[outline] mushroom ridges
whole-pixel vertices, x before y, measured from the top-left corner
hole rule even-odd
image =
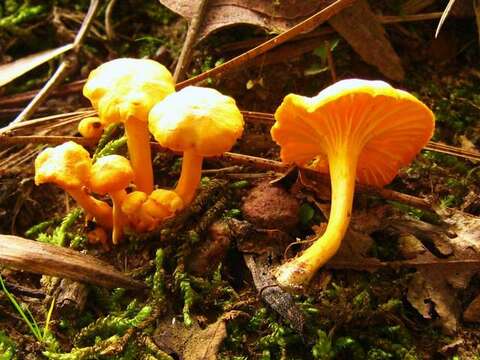
[[[312,168],[320,172],[330,172],[332,196],[329,222],[325,233],[319,238],[300,256],[284,264],[277,269],[276,276],[281,286],[293,289],[306,284],[320,267],[336,253],[346,232],[351,215],[355,181],[378,186],[388,184],[395,176],[399,168],[409,164],[432,135],[434,127],[434,115],[426,106],[412,95],[404,91],[395,89],[385,82],[353,79],[341,81],[327,88],[312,98],[291,94],[287,95],[275,114],[276,122],[271,131],[272,138],[281,146],[281,155],[282,161]]]

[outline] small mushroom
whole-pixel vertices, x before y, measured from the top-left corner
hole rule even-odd
[[[93,192],[100,194],[108,194],[112,200],[113,208],[113,229],[112,240],[113,244],[118,244],[123,234],[123,226],[126,224],[127,220],[121,209],[122,202],[127,196],[125,189],[134,178],[134,174],[129,161],[125,157],[118,155],[110,155],[99,158],[91,168],[90,187]]]
[[[215,89],[190,86],[168,96],[164,100],[153,107],[149,115],[149,127],[150,131],[161,146],[177,151],[183,152],[183,157],[181,175],[175,190],[183,200],[186,206],[194,199],[196,189],[200,181],[203,157],[219,155],[229,150],[242,134],[244,124],[242,115],[235,103],[233,98],[223,95]]]
[[[99,117],[88,117],[81,120],[78,125],[78,131],[84,138],[98,140],[101,136],[104,130],[104,124]]]
[[[153,173],[151,163],[150,136],[147,125],[148,114],[153,105],[175,90],[173,77],[165,67],[156,61],[145,59],[138,59],[122,58],[110,61],[101,65],[91,72],[83,89],[83,93],[91,102],[94,108],[98,110],[100,117],[106,126],[112,123],[119,122],[124,122],[130,159],[135,175],[134,182],[139,190],[149,194],[153,189]]]
[[[122,205],[122,212],[127,215],[130,224],[135,230],[140,232],[151,231],[163,221],[173,216],[178,211],[183,208],[183,201],[178,194],[173,191],[161,189],[158,189],[153,191],[150,195],[137,191],[128,194]]]
[[[321,172],[330,173],[332,193],[331,207],[329,220],[325,233],[298,257],[280,266],[275,273],[278,281],[282,287],[294,289],[307,283],[319,268],[324,264],[337,252],[347,229],[351,215],[355,181],[376,186],[384,186],[393,180],[399,168],[408,165],[431,137],[434,129],[434,115],[426,106],[412,95],[404,91],[395,89],[385,82],[351,79],[341,81],[327,88],[312,98],[291,94],[287,95],[275,114],[276,122],[271,130],[272,137],[281,147],[281,155],[282,161],[308,167]]]
[[[62,188],[74,198],[79,205],[101,225],[108,228],[112,228],[112,208],[106,203],[91,196],[85,191],[90,179],[92,163],[88,152],[82,146],[70,141],[61,145],[43,150],[37,157],[35,161],[35,182],[37,185],[45,183],[54,183]]]

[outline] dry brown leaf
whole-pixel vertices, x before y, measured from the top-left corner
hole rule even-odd
[[[227,335],[226,323],[238,317],[244,316],[245,313],[238,311],[229,311],[221,316],[217,321],[209,325],[203,330],[196,321],[189,327],[178,321],[172,321],[170,317],[166,316],[158,325],[153,336],[155,343],[162,349],[170,354],[176,354],[177,358],[181,360],[213,360],[217,359],[217,355],[220,347]]]
[[[461,313],[460,294],[469,284],[472,276],[480,271],[480,218],[458,211],[448,210],[440,213],[445,223],[442,227],[407,218],[384,206],[370,209],[366,212],[354,212],[349,229],[336,256],[325,266],[329,268],[353,269],[371,271],[381,268],[406,266],[417,269],[409,285],[407,299],[418,312],[427,319],[431,319],[448,334],[454,334],[458,328]],[[368,234],[383,230],[396,232],[399,237],[399,251],[407,260],[384,262],[368,256],[368,250],[374,242]],[[323,212],[328,215],[328,208]],[[471,316],[473,310],[466,314]]]
[[[387,38],[384,28],[370,8],[368,4],[365,0],[358,0],[350,7],[345,9],[341,12],[330,19],[329,22],[332,26],[352,47],[362,58],[367,63],[376,66],[386,77],[398,81],[403,79],[405,74],[400,59]]]
[[[454,334],[458,328],[460,308],[454,292],[452,290],[451,286],[446,282],[441,273],[429,270],[419,270],[413,277],[409,285],[407,296],[408,301],[417,309],[424,318],[428,319],[432,319],[436,313],[443,329],[448,334]]]
[[[60,55],[69,50],[73,48],[73,44],[69,44],[53,49],[44,51],[24,57],[15,61],[6,64],[0,65],[0,87],[5,85],[19,77],[27,72]]]
[[[480,322],[480,295],[479,295],[472,301],[464,312],[463,315],[463,319],[468,322]]]
[[[439,317],[438,321],[446,333],[453,334],[457,329],[460,317],[460,305],[458,299],[458,292],[466,288],[474,274],[480,271],[479,263],[468,264],[464,263],[456,264],[451,261],[462,259],[479,259],[480,245],[478,240],[480,236],[480,219],[459,211],[450,210],[441,212],[444,221],[450,225],[448,232],[455,232],[455,236],[443,236],[443,240],[452,248],[452,254],[445,259],[438,258],[429,251],[419,253],[415,259],[419,261],[437,263],[433,272],[431,268],[417,268],[417,272],[410,284],[407,299],[426,318],[430,318],[435,312]]]
[[[328,0],[314,1],[284,0],[280,1],[264,0],[210,0],[208,4],[204,21],[197,38],[199,42],[211,33],[225,27],[241,24],[247,24],[261,27],[270,32],[274,32],[278,33],[288,29],[327,6],[333,2]],[[195,14],[194,13],[198,6],[199,0],[158,0],[165,6],[190,21]]]
[[[215,323],[211,324],[204,329],[198,332],[190,338],[186,345],[184,353],[184,360],[216,360],[219,349],[222,343],[227,336],[226,322],[222,319],[218,319]]]

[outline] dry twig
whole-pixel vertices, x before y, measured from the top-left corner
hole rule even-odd
[[[191,55],[198,33],[203,21],[204,15],[206,11],[208,0],[201,0],[198,5],[198,7],[192,20],[187,32],[186,36],[174,73],[174,79],[176,83],[183,78],[186,70],[191,61]]]
[[[10,126],[22,121],[28,119],[45,100],[51,92],[67,75],[70,70],[86,34],[93,20],[99,4],[99,0],[91,0],[90,6],[81,27],[74,40],[73,45],[72,54],[67,54],[53,75],[44,86],[36,95],[32,100],[17,117],[16,119],[5,128],[1,129],[0,133],[4,132],[10,128]]]
[[[254,48],[214,68],[187,80],[177,84],[177,89],[180,89],[189,85],[198,83],[210,77],[219,75],[238,67],[252,59],[272,49],[302,33],[311,30],[353,3],[356,0],[338,0],[295,26]]]

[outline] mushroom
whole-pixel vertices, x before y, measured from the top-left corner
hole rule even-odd
[[[146,231],[151,231],[163,221],[173,216],[178,211],[183,208],[183,201],[178,194],[173,191],[162,189],[156,189],[149,196],[142,192],[136,191],[128,194],[122,205],[122,212],[127,215],[130,225],[137,231],[143,232]]]
[[[151,154],[149,141],[150,137],[147,125],[148,114],[153,105],[175,90],[173,77],[165,67],[156,61],[145,59],[120,58],[103,64],[91,72],[83,89],[83,93],[91,102],[94,108],[98,110],[100,117],[106,126],[116,122],[124,122],[125,130],[131,163],[135,174],[134,182],[139,190],[149,194],[153,189],[153,173],[151,163]]]
[[[183,157],[181,175],[175,190],[183,200],[186,206],[194,199],[196,189],[200,181],[203,157],[219,155],[229,150],[242,134],[244,124],[242,115],[237,107],[233,98],[223,95],[216,90],[208,88],[190,86],[168,96],[164,100],[153,107],[149,115],[149,129],[160,145],[175,151],[183,151]]]
[[[78,132],[85,138],[98,140],[101,136],[103,132],[104,128],[104,124],[99,117],[92,116],[94,117],[87,117],[81,120],[78,125]]]
[[[123,232],[123,227],[127,220],[125,216],[121,211],[121,206],[122,202],[127,196],[125,189],[135,176],[129,161],[125,157],[118,155],[109,155],[99,158],[91,168],[90,187],[93,192],[104,195],[108,194],[112,200],[113,210],[113,227],[112,240],[113,244],[118,244]]]
[[[61,145],[43,150],[37,157],[35,161],[35,181],[36,185],[47,183],[54,183],[62,188],[74,198],[77,203],[101,225],[108,228],[112,228],[112,208],[106,203],[96,199],[88,194],[86,190],[90,177],[92,164],[89,154],[82,146],[70,141]]]
[[[328,223],[325,233],[321,236],[317,236],[315,242],[299,256],[280,266],[275,273],[277,280],[282,287],[293,289],[305,285],[320,267],[328,261],[337,251],[346,232],[351,215],[355,181],[376,186],[384,186],[393,180],[399,168],[408,165],[431,137],[434,129],[434,116],[430,109],[411,94],[394,88],[385,82],[351,79],[338,82],[320,92],[317,96],[310,98],[292,94],[287,95],[275,114],[276,122],[271,130],[272,137],[281,147],[281,157],[283,162],[306,166],[320,172],[330,173],[332,194],[331,209]]]

